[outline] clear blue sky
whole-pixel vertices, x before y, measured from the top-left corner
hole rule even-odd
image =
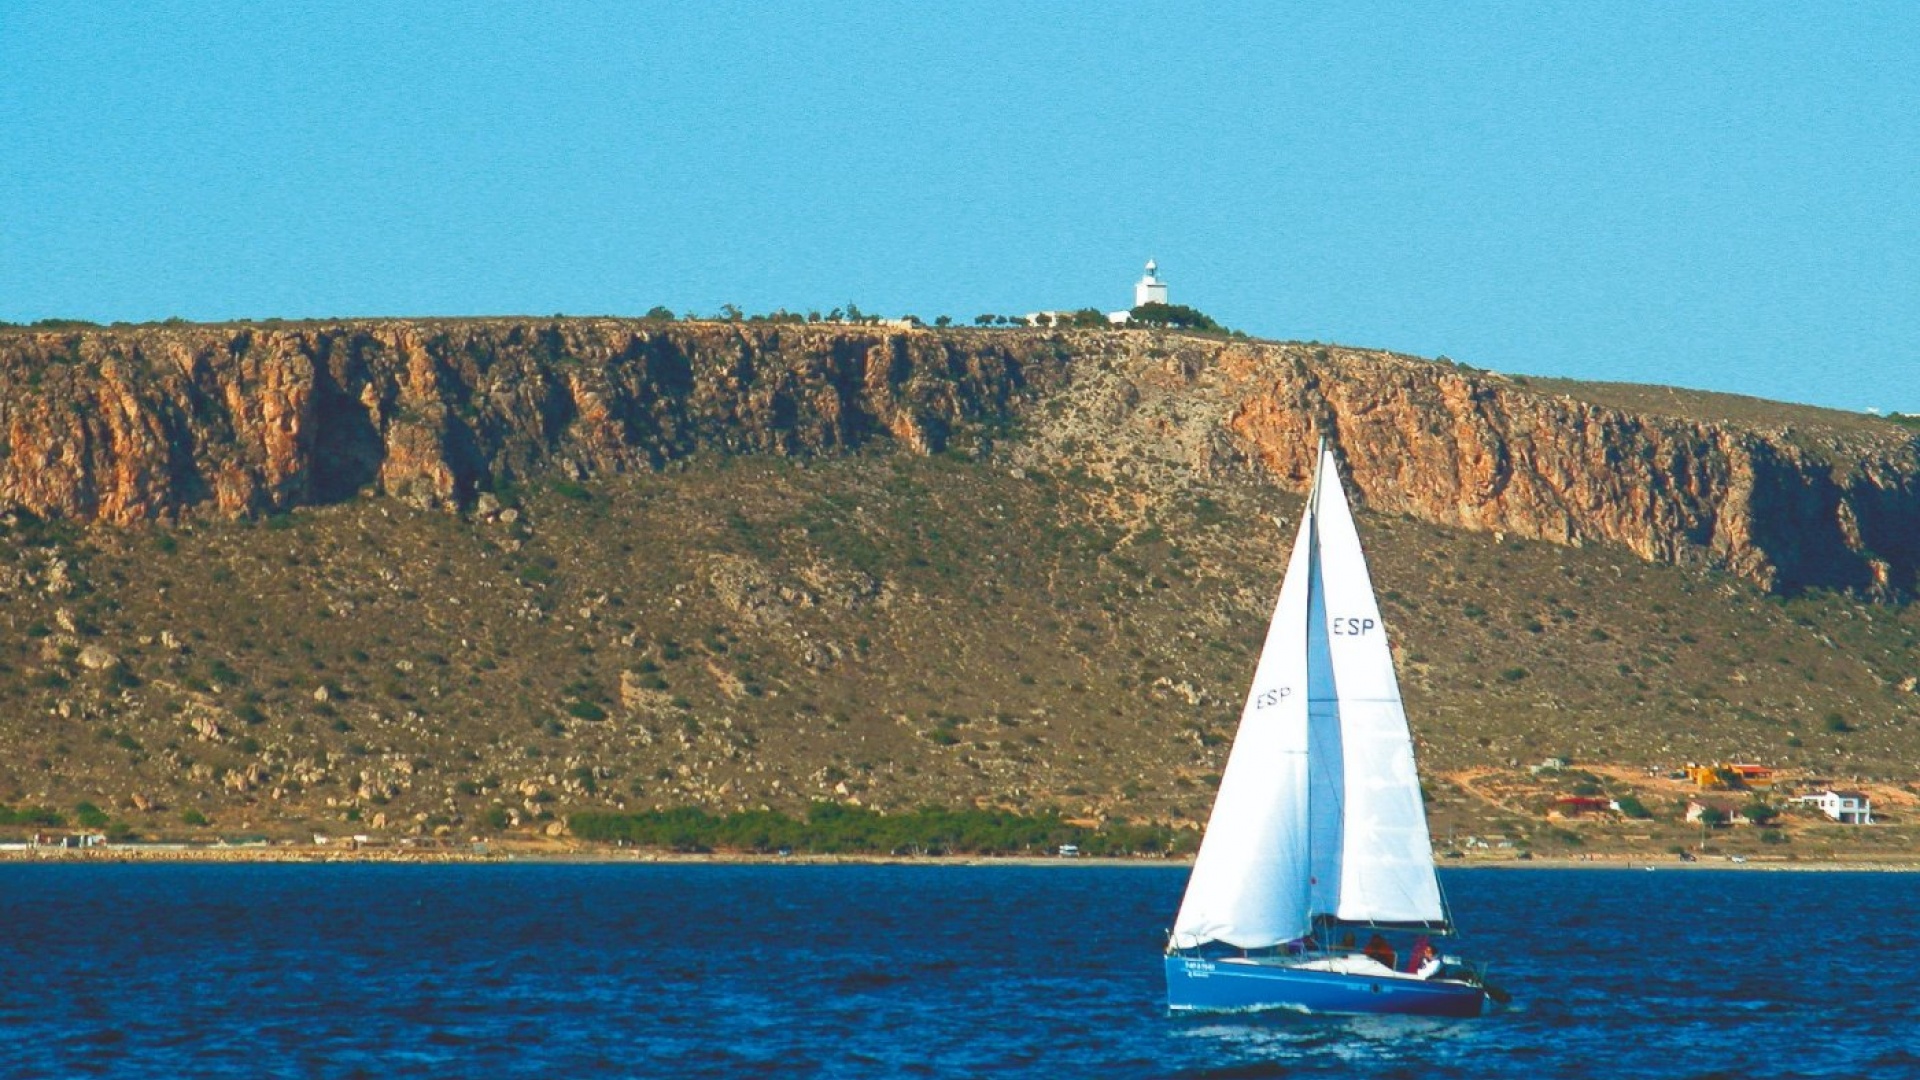
[[[0,318],[125,320],[452,314],[639,313],[658,303],[679,311],[860,308],[925,317],[1127,304],[1144,259],[1157,257],[1174,299],[1256,335],[1382,347],[1512,372],[1674,384],[1844,407],[1920,410],[1920,5],[1635,3],[1326,5],[766,4],[0,3]]]

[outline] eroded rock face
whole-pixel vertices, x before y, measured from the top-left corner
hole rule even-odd
[[[1744,411],[1771,418],[1765,424],[1691,419],[1672,414],[1615,408],[1531,388],[1525,381],[1394,354],[1292,344],[1214,343],[1109,335],[1084,340],[1071,361],[1071,385],[1032,412],[1026,460],[1041,465],[1071,463],[1157,491],[1179,484],[1181,476],[1249,470],[1295,492],[1307,491],[1317,441],[1324,435],[1337,449],[1354,495],[1370,508],[1455,527],[1574,545],[1601,543],[1623,546],[1649,560],[1722,569],[1783,592],[1813,587],[1847,589],[1885,598],[1912,596],[1920,587],[1920,446],[1909,429],[1846,414],[1743,401]]]
[[[1355,350],[1131,333],[1020,331],[891,331],[865,327],[655,323],[613,320],[464,320],[241,327],[192,326],[0,334],[0,503],[46,516],[121,524],[198,514],[267,514],[376,491],[424,506],[473,507],[487,489],[547,472],[576,478],[658,466],[696,451],[830,455],[883,439],[922,453],[944,450],[959,431],[1020,422],[1027,460],[1107,469],[1150,490],[1190,477],[1244,469],[1301,491],[1321,435],[1336,443],[1357,496],[1372,508],[1448,525],[1570,544],[1617,543],[1650,560],[1715,566],[1777,589],[1846,588],[1883,596],[1912,595],[1920,572],[1920,455],[1911,434],[1894,427],[1812,448],[1785,426],[1701,421],[1601,406],[1444,363]]]
[[[1335,353],[1315,360],[1266,365],[1227,421],[1268,471],[1296,486],[1304,486],[1316,438],[1324,432],[1339,448],[1353,486],[1370,507],[1442,524],[1574,545],[1599,542],[1622,545],[1650,561],[1718,567],[1775,589],[1838,588],[1883,596],[1912,595],[1920,580],[1920,453],[1913,438],[1888,424],[1884,436],[1844,439],[1838,453],[1809,451],[1784,432],[1626,412],[1531,391],[1498,377],[1380,354]]]
[[[797,454],[853,449],[882,434],[924,453],[940,450],[956,421],[1004,412],[1024,387],[1022,352],[1043,351],[1041,342],[964,343],[934,334],[841,328],[757,328],[583,320],[542,324],[490,321],[434,323],[390,322],[295,328],[172,327],[0,335],[0,501],[38,514],[121,524],[205,511],[239,516],[338,501],[370,489],[422,505],[468,505],[481,490],[550,470],[577,477],[652,466],[699,449]]]

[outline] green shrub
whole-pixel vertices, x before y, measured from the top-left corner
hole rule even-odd
[[[1615,800],[1621,814],[1627,818],[1639,820],[1651,818],[1652,814],[1637,797],[1630,795],[1624,795]]]
[[[1192,330],[1219,332],[1225,329],[1212,318],[1189,306],[1156,302],[1140,305],[1130,310],[1129,325],[1161,326]]]
[[[65,817],[56,811],[43,807],[24,807],[17,809],[0,805],[0,825],[38,825],[52,827],[61,827],[65,825]]]
[[[599,705],[591,701],[582,700],[568,703],[566,710],[569,715],[579,720],[594,722],[604,721],[608,715],[607,711]]]

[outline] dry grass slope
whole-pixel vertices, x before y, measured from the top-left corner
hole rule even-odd
[[[1186,822],[1204,818],[1279,574],[1296,499],[1254,482],[1222,481],[1160,503],[1137,503],[1116,482],[944,455],[878,453],[823,460],[708,456],[653,474],[524,488],[465,518],[374,498],[252,523],[204,523],[172,531],[78,531],[17,520],[7,537],[0,804],[66,810],[88,801],[141,836],[377,831],[466,836],[549,828],[575,809],[801,807],[819,798],[885,809],[961,804]],[[1746,757],[1838,776],[1905,781],[1920,742],[1912,684],[1916,611],[1821,594],[1783,601],[1735,579],[1649,564],[1617,551],[1508,541],[1363,512],[1362,519],[1428,777],[1559,756],[1631,766]],[[1432,781],[1439,830],[1487,830],[1508,816],[1495,804]]]

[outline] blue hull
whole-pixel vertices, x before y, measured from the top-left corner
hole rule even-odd
[[[1218,1012],[1284,1009],[1314,1013],[1389,1014],[1469,1018],[1481,1015],[1486,997],[1481,987],[1469,983],[1347,974],[1170,954],[1165,958],[1169,1009],[1174,1012]]]

